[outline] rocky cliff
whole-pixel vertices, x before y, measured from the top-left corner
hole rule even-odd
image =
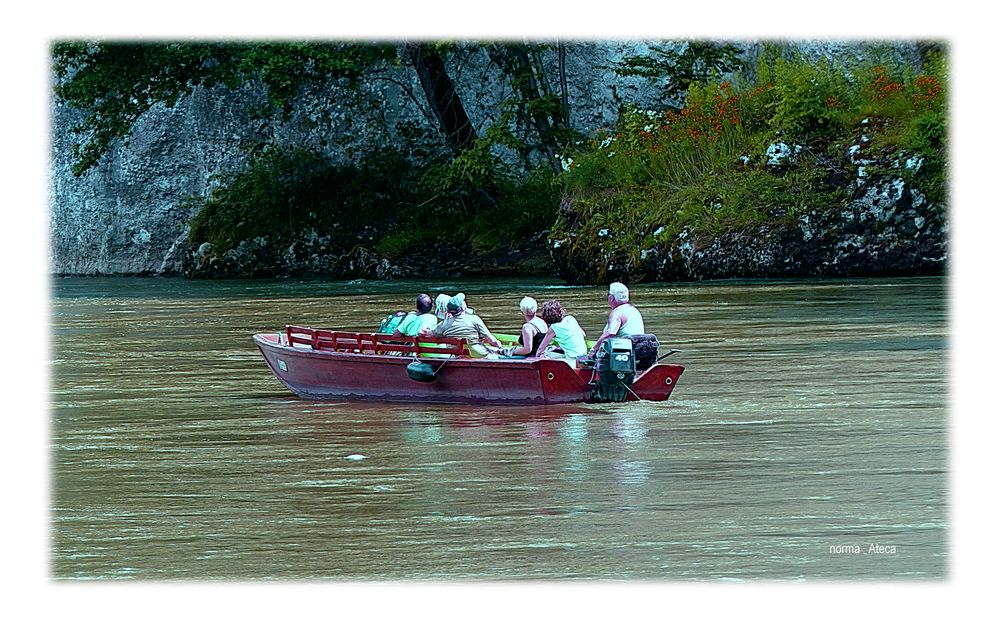
[[[258,120],[246,112],[263,94],[250,88],[237,92],[200,89],[171,108],[157,107],[140,118],[127,142],[116,146],[95,169],[78,178],[71,174],[74,139],[69,130],[82,115],[55,102],[52,109],[51,270],[56,275],[173,275],[201,267],[211,274],[212,248],[202,248],[189,255],[187,239],[193,209],[189,197],[206,197],[224,173],[241,170],[248,162],[244,146],[262,142],[309,147],[347,161],[376,145],[401,143],[401,127],[433,128],[409,94],[417,86],[411,71],[401,67],[395,75],[373,76],[352,92],[333,85],[302,94],[291,118]],[[947,229],[945,206],[929,201],[904,177],[859,178],[848,154],[843,167],[850,172],[851,200],[840,210],[823,206],[799,215],[797,222],[733,231],[712,238],[684,235],[642,249],[641,260],[608,271],[631,279],[662,280],[748,276],[914,273],[939,271],[945,262]],[[567,47],[567,77],[572,126],[586,134],[614,124],[623,103],[653,103],[657,93],[648,81],[617,76],[609,67],[626,55],[644,53],[650,43],[634,42],[576,42]],[[587,249],[573,242],[574,198],[568,195],[561,206],[567,225],[545,248],[545,232],[538,236],[537,253],[480,257],[474,265],[455,259],[454,248],[440,248],[440,261],[429,262],[446,274],[508,273],[553,262],[565,280],[587,283],[600,278],[593,270],[600,262],[615,263],[598,245]],[[418,275],[427,263],[389,262],[362,245],[352,248],[321,248],[321,235],[280,252],[295,261],[294,272],[340,278],[385,278]],[[509,88],[488,65],[469,63],[453,68],[457,87],[478,130],[494,122]],[[864,53],[857,43],[823,42],[802,47],[817,58],[856,58]],[[251,275],[261,241],[245,239],[232,262]],[[915,45],[901,44],[894,47],[904,59],[915,55]]]
[[[74,138],[69,129],[81,120],[81,114],[55,102],[52,111],[51,198],[51,271],[58,275],[143,274],[180,274],[183,268],[187,225],[192,213],[185,205],[186,197],[208,195],[218,174],[241,169],[248,159],[240,147],[263,139],[278,145],[307,146],[347,160],[375,146],[401,142],[397,129],[411,123],[428,131],[433,128],[408,94],[417,88],[412,71],[402,67],[393,75],[372,76],[355,92],[333,86],[302,94],[290,119],[255,120],[246,112],[262,95],[248,88],[241,92],[200,89],[171,108],[157,107],[140,118],[127,144],[117,145],[95,169],[78,178],[71,173]],[[568,46],[567,67],[572,124],[583,132],[613,124],[622,101],[642,101],[653,96],[649,85],[638,79],[616,77],[608,67],[623,55],[642,53],[648,45],[634,42],[579,42]],[[464,64],[454,68],[458,89],[478,129],[492,122],[509,90],[490,66]]]

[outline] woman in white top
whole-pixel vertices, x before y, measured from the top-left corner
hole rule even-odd
[[[521,345],[503,349],[501,353],[507,356],[535,356],[544,337],[548,330],[548,325],[537,314],[537,303],[535,299],[525,296],[520,302],[519,308],[525,320],[520,337]]]
[[[545,356],[559,357],[573,360],[587,353],[585,334],[573,315],[566,315],[565,310],[557,300],[550,300],[543,304],[540,314],[542,320],[548,324],[548,329],[537,351]],[[561,348],[562,352],[552,351],[548,346],[555,346]]]

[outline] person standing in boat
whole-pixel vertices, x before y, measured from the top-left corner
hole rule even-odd
[[[641,313],[630,301],[628,288],[620,282],[614,282],[609,286],[608,303],[612,310],[602,333],[591,350],[587,353],[589,357],[594,358],[605,340],[611,337],[628,337],[645,334],[644,322]]]
[[[423,329],[418,336],[440,336],[465,339],[468,345],[471,358],[495,358],[498,356],[489,350],[484,343],[499,348],[501,344],[493,335],[479,316],[466,312],[464,301],[454,296],[447,304],[448,317],[432,329]]]
[[[520,302],[519,307],[525,320],[519,340],[521,344],[520,346],[504,348],[501,353],[506,356],[535,356],[544,337],[548,330],[548,324],[537,315],[537,302],[534,298],[525,296]]]
[[[577,358],[586,354],[586,335],[574,316],[566,314],[564,308],[558,300],[550,300],[543,304],[540,314],[542,320],[548,324],[548,329],[537,349],[542,356],[552,358],[562,358],[574,366]]]
[[[393,333],[394,337],[407,336],[416,337],[420,331],[426,328],[433,329],[438,323],[438,317],[432,312],[433,306],[433,302],[428,294],[422,293],[416,297],[416,311],[409,313],[397,327]]]

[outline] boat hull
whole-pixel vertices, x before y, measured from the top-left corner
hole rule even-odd
[[[282,343],[280,334],[257,334],[253,339],[274,375],[290,390],[300,397],[319,400],[338,399],[452,403],[553,404],[592,401],[591,371],[575,370],[563,361],[548,359],[505,360],[461,358],[443,359],[421,358],[438,372],[432,382],[421,382],[411,379],[405,367],[414,361],[414,356],[393,356],[319,350]],[[658,364],[652,367],[637,378],[632,387],[636,394],[629,399],[667,400],[683,370],[683,366]]]

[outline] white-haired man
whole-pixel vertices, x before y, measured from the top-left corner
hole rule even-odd
[[[600,337],[596,340],[595,344],[588,354],[591,358],[595,357],[603,342],[610,337],[629,337],[635,335],[645,334],[644,322],[640,312],[629,300],[629,290],[625,285],[616,281],[609,286],[608,303],[612,310],[609,315],[608,321]]]

